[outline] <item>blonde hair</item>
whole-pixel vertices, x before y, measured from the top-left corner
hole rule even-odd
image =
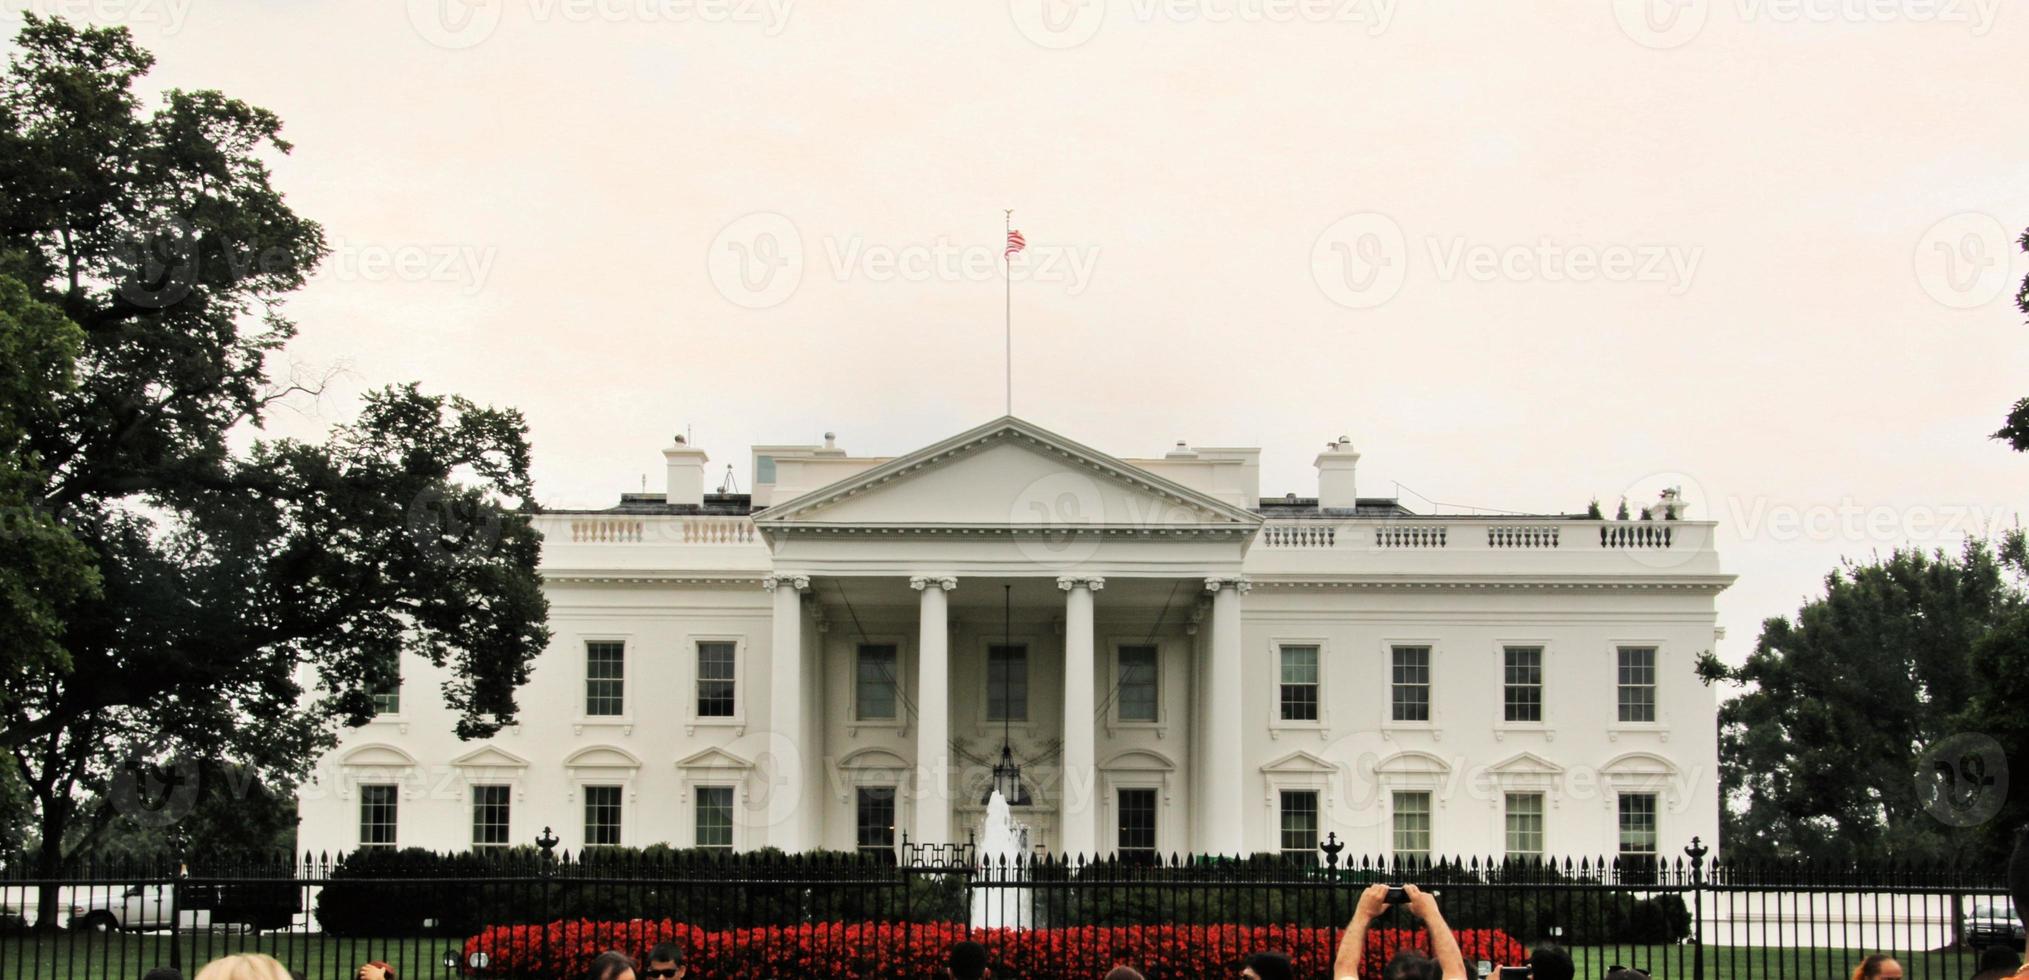
[[[268,955],[256,953],[240,953],[219,958],[204,966],[196,975],[194,980],[292,980],[292,974],[282,963]]]

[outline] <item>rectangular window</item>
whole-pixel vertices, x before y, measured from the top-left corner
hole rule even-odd
[[[1653,857],[1656,853],[1658,837],[1657,820],[1657,797],[1653,794],[1630,793],[1619,795],[1619,851],[1622,856],[1638,856]]]
[[[595,641],[586,643],[586,715],[594,717],[603,716],[621,716],[624,712],[625,643],[616,641]]]
[[[1394,854],[1397,860],[1427,863],[1430,859],[1432,839],[1431,812],[1431,794],[1427,792],[1398,792],[1393,793],[1393,836]]]
[[[389,784],[360,785],[360,843],[362,847],[393,847],[397,844],[398,786]]]
[[[1392,648],[1392,675],[1391,718],[1398,722],[1426,722],[1430,720],[1430,648],[1426,646],[1398,646]]]
[[[858,647],[856,666],[855,695],[855,717],[860,720],[894,720],[896,716],[898,667],[897,648],[892,644],[863,644]]]
[[[1651,647],[1623,647],[1618,649],[1618,719],[1624,723],[1650,723],[1656,721],[1656,677],[1655,668],[1656,650]]]
[[[477,785],[472,788],[473,802],[472,843],[473,848],[504,847],[510,844],[510,787],[505,785]]]
[[[702,717],[734,717],[736,708],[736,668],[735,645],[731,642],[714,641],[697,643],[697,716]]]
[[[1128,722],[1154,722],[1158,719],[1157,647],[1149,645],[1121,646],[1118,651],[1119,677],[1116,698],[1118,720]]]
[[[1319,647],[1312,645],[1280,646],[1280,718],[1285,721],[1318,721],[1319,685]]]
[[[703,786],[697,788],[695,818],[696,846],[703,849],[733,850],[733,788],[729,786]]]
[[[1505,720],[1509,722],[1542,722],[1542,682],[1543,650],[1539,647],[1505,647],[1504,652],[1504,688]]]
[[[401,680],[397,669],[396,676],[391,684],[377,687],[371,693],[373,709],[376,715],[399,715],[401,711]]]
[[[1280,792],[1280,851],[1287,856],[1314,858],[1319,844],[1319,830],[1318,792],[1309,790],[1285,790]]]
[[[584,844],[588,846],[618,846],[622,840],[622,788],[618,786],[586,786],[584,790]]]
[[[989,721],[1026,721],[1028,716],[1028,663],[1026,646],[1016,645],[990,645],[988,653],[988,694],[987,717]]]
[[[1118,826],[1117,849],[1120,857],[1126,860],[1153,863],[1157,854],[1156,829],[1157,803],[1157,790],[1150,788],[1125,788],[1118,790]]]
[[[860,852],[893,858],[896,833],[896,789],[892,787],[858,787],[857,792],[857,848]],[[730,845],[729,829],[726,843]]]
[[[1544,796],[1536,793],[1507,793],[1506,798],[1506,852],[1509,859],[1524,860],[1540,859],[1543,852],[1544,830]]]

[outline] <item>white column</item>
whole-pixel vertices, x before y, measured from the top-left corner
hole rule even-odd
[[[1064,720],[1060,798],[1060,851],[1068,855],[1094,855],[1101,849],[1096,771],[1094,592],[1104,587],[1104,578],[1068,576],[1058,578],[1058,586],[1067,593],[1065,617]]]
[[[911,586],[921,592],[919,625],[915,776],[912,843],[933,845],[955,843],[951,830],[950,761],[948,592],[956,587],[955,577],[919,576],[911,578]]]
[[[1242,642],[1241,597],[1249,585],[1241,578],[1208,578],[1205,587],[1213,596],[1209,675],[1204,697],[1203,740],[1206,777],[1202,788],[1204,820],[1198,850],[1218,854],[1245,854],[1244,836],[1241,667]]]
[[[762,586],[773,594],[772,638],[769,677],[769,742],[763,778],[767,779],[765,815],[768,843],[792,853],[808,849],[816,843],[807,837],[802,811],[816,803],[803,798],[808,766],[818,764],[819,754],[811,750],[805,737],[805,697],[807,687],[804,674],[802,592],[810,586],[808,576],[781,574],[765,576]]]

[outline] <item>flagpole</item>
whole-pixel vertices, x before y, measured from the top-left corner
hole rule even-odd
[[[1012,416],[1011,387],[1012,383],[1011,354],[1011,254],[1004,249],[1003,263],[1004,269],[1004,326],[1005,410],[1004,414]],[[1011,219],[1012,209],[1004,209],[1005,232],[1004,243],[1011,238]]]

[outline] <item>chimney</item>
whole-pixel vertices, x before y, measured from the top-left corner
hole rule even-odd
[[[708,460],[707,453],[688,445],[684,436],[679,434],[675,437],[673,445],[663,451],[667,468],[667,478],[665,499],[667,504],[697,506],[702,505],[704,492],[704,466]]]
[[[1354,450],[1348,437],[1341,436],[1318,455],[1315,462],[1318,472],[1318,507],[1323,511],[1337,511],[1352,512],[1357,506],[1355,470],[1360,454]]]

